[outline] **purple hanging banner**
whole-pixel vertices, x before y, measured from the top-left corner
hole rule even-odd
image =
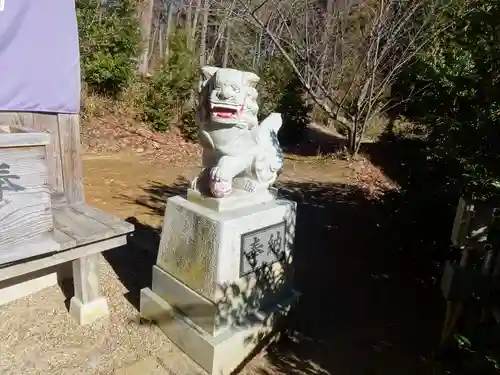
[[[27,111],[40,112],[79,113],[80,101],[80,72],[78,32],[74,0],[0,0],[0,111]]]

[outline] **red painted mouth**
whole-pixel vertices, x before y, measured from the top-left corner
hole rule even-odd
[[[213,114],[218,118],[226,119],[230,119],[239,115],[243,106],[238,106],[238,109],[234,108],[220,107],[214,106],[212,110]]]

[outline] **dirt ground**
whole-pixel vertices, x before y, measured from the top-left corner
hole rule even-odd
[[[324,157],[289,157],[280,183],[281,193],[299,203],[296,245],[297,288],[304,294],[289,324],[289,333],[282,341],[259,354],[243,368],[241,374],[282,375],[312,374],[319,375],[357,375],[444,374],[449,372],[429,359],[438,336],[442,313],[439,309],[442,303],[435,287],[421,280],[413,266],[397,254],[387,255],[384,243],[387,233],[380,230],[379,216],[383,209],[374,197],[373,189],[366,189],[359,177],[367,167],[362,163],[351,165],[345,161]],[[159,359],[170,374],[193,375],[203,372],[189,361],[156,327],[137,324],[139,289],[150,285],[159,228],[166,197],[184,192],[186,181],[196,175],[198,155],[187,156],[178,164],[135,152],[106,154],[88,153],[84,159],[86,200],[91,204],[136,224],[137,234],[132,244],[106,253],[102,260],[102,286],[110,305],[110,317],[87,327],[78,327],[66,313],[65,294],[56,286],[0,308],[0,331],[3,335],[0,345],[0,374],[109,374],[140,359],[151,355]]]

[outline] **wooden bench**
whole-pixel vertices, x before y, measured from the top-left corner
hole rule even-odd
[[[83,188],[82,155],[80,137],[79,117],[75,115],[8,112],[0,112],[0,125],[20,125],[49,131],[52,137],[51,143],[46,149],[46,156],[49,168],[49,178],[55,230],[48,234],[62,246],[58,252],[37,254],[36,244],[27,245],[20,248],[22,255],[19,260],[0,266],[0,283],[19,279],[26,275],[37,275],[40,270],[52,270],[56,267],[71,263],[74,293],[70,303],[70,313],[81,324],[90,323],[103,316],[108,314],[107,302],[100,294],[98,265],[100,252],[125,245],[127,241],[127,235],[135,229],[133,225],[86,204],[84,200]],[[19,295],[28,294],[24,292]]]

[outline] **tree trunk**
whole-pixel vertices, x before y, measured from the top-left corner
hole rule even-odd
[[[192,48],[193,44],[192,43],[192,39],[188,37],[190,36],[192,32],[193,12],[193,0],[188,1],[188,7],[186,17],[186,23],[185,27],[187,32],[188,38],[187,37],[188,48]]]
[[[165,51],[164,55],[167,59],[169,55],[170,37],[173,26],[173,7],[172,2],[169,2],[167,13],[167,17],[165,31]]]
[[[201,0],[196,0],[196,4],[194,18],[192,25],[191,35],[190,36],[192,41],[192,45],[195,45],[196,39],[196,35],[197,27],[199,16],[201,9]]]
[[[154,0],[142,0],[138,2],[138,10],[140,17],[140,24],[142,39],[143,46],[142,53],[139,58],[138,70],[140,74],[145,75],[148,73],[149,63],[149,59],[150,43],[152,26],[154,10]]]
[[[261,29],[260,28],[257,40],[255,45],[255,49],[252,62],[252,67],[255,71],[257,69],[259,62],[261,52],[261,48],[263,35],[263,30]]]
[[[163,62],[165,50],[164,45],[165,38],[164,40],[165,29],[165,25],[160,19],[159,24],[159,32],[158,45],[160,61]]]
[[[200,36],[200,41],[199,62],[201,67],[205,65],[206,63],[206,43],[208,28],[209,5],[209,0],[204,0],[203,3],[203,21]]]
[[[231,39],[231,25],[227,25],[226,30],[226,35],[224,49],[224,53],[222,65],[223,68],[227,68],[229,55]]]
[[[352,156],[356,156],[356,135],[355,126],[352,128],[347,128],[347,149],[348,153]]]

